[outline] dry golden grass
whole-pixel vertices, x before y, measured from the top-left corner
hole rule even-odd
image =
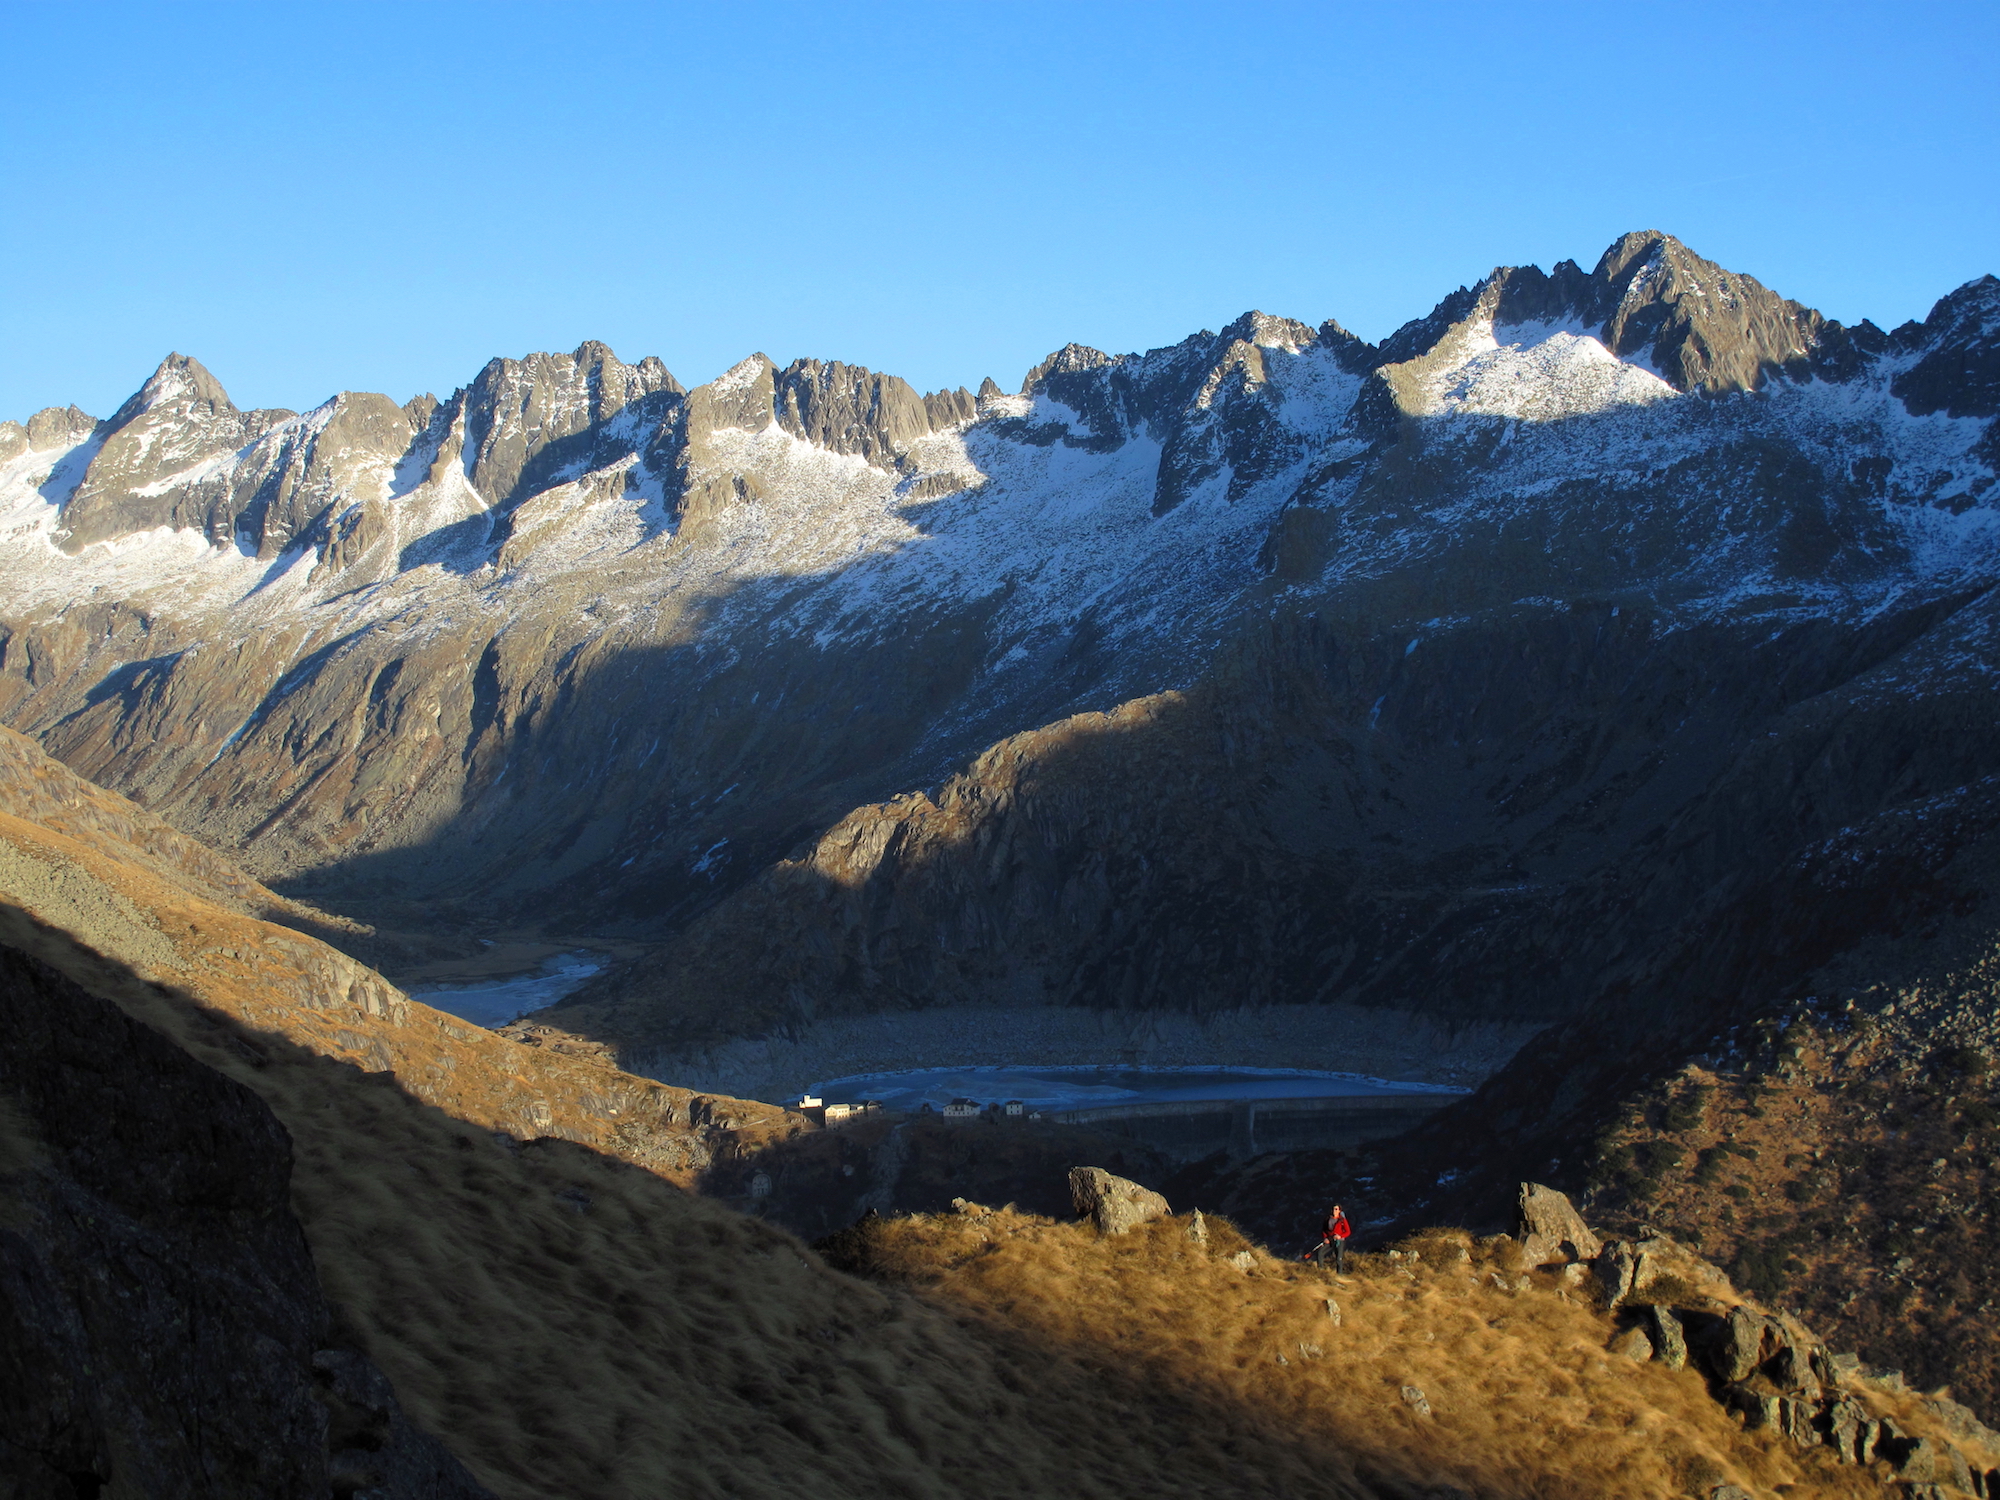
[[[1091,1228],[1005,1213],[886,1221],[872,1237],[875,1269],[919,1287],[935,1303],[1080,1359],[1140,1369],[1195,1410],[1248,1414],[1331,1470],[1352,1463],[1374,1487],[1455,1487],[1474,1494],[1530,1497],[1684,1495],[1733,1481],[1756,1493],[1874,1496],[1880,1480],[1762,1432],[1745,1432],[1711,1397],[1698,1373],[1632,1362],[1605,1350],[1615,1326],[1593,1301],[1537,1276],[1521,1291],[1495,1285],[1494,1273],[1519,1281],[1491,1252],[1448,1230],[1422,1236],[1421,1258],[1352,1257],[1348,1277],[1269,1259],[1213,1218],[1206,1248],[1189,1240],[1186,1219],[1161,1221],[1121,1238],[1099,1239]],[[1432,1415],[1420,1416],[1403,1397],[1405,1385],[1423,1391]],[[1255,1260],[1246,1274],[1229,1257],[1247,1248]]]
[[[1242,1497],[1314,1485],[1316,1475],[1277,1444],[1248,1464],[1210,1439],[1186,1443],[1177,1429],[1230,1433],[1230,1422],[1194,1412],[1160,1432],[1149,1423],[1159,1405],[1063,1356],[966,1328],[920,1300],[830,1271],[791,1237],[682,1190],[671,1151],[690,1097],[592,1062],[518,1046],[407,1001],[340,954],[248,915],[208,878],[129,844],[121,818],[150,829],[139,813],[43,764],[31,795],[0,802],[33,813],[53,798],[72,811],[62,831],[0,809],[0,939],[30,950],[260,1093],[295,1139],[294,1202],[343,1330],[387,1371],[413,1418],[439,1436],[501,1497],[1063,1495],[1116,1497],[1177,1484]],[[754,1147],[795,1126],[779,1110],[724,1099],[715,1108],[743,1118],[721,1143]],[[170,856],[185,853],[155,827],[152,840]]]

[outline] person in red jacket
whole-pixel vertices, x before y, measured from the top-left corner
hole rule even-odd
[[[1323,1228],[1320,1242],[1309,1250],[1304,1257],[1324,1266],[1330,1257],[1334,1260],[1338,1274],[1345,1274],[1345,1244],[1351,1235],[1351,1226],[1341,1206],[1337,1203],[1329,1209]]]

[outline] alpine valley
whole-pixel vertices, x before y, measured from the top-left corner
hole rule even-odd
[[[1654,1302],[1760,1298],[1788,1350],[1822,1337],[1884,1367],[1905,1437],[1980,1453],[2000,1412],[2000,1122],[1990,1065],[2000,1034],[2000,279],[1959,286],[1919,324],[1843,327],[1654,231],[1577,264],[1497,270],[1379,343],[1257,311],[1144,355],[1063,347],[1021,382],[921,394],[893,374],[755,354],[701,387],[597,345],[492,362],[445,400],[341,392],[313,411],[241,410],[195,358],[175,353],[110,417],[50,407],[0,435],[0,885],[18,959],[16,1021],[83,1068],[75,1005],[107,1003],[122,1061],[225,1116],[247,1156],[233,1203],[277,1202],[286,1131],[298,1148],[297,1228],[234,1244],[231,1276],[303,1288],[284,1322],[326,1410],[374,1414],[376,1494],[533,1494],[774,1493],[865,1470],[886,1493],[945,1493],[927,1430],[961,1431],[996,1493],[1039,1493],[1075,1459],[1078,1493],[1117,1495],[1183,1474],[1216,1493],[1272,1493],[1309,1448],[1261,1434],[1258,1390],[1093,1386],[1092,1326],[1037,1322],[977,1259],[1025,1255],[1059,1286],[1140,1273],[1049,1249],[1066,1170],[1107,1143],[1054,1125],[982,1160],[937,1130],[833,1132],[773,1106],[819,1078],[928,1064],[1149,1062],[1327,1068],[1477,1087],[1409,1133],[1358,1148],[1111,1161],[1183,1207],[1230,1214],[1214,1244],[1288,1244],[1335,1187],[1363,1206],[1358,1244],[1530,1286],[1487,1234],[1517,1225],[1524,1179],[1566,1191],[1607,1232],[1689,1258]],[[1865,1493],[1956,1478],[1743,1455],[1798,1432],[1752,1413],[1653,1471],[1570,1483],[1489,1437],[1348,1445],[1332,1494]],[[670,1340],[716,1341],[744,1419],[697,1475],[624,1392],[577,1416],[588,1382],[561,1329],[654,1316],[632,1245],[666,1222],[686,1256]],[[434,1268],[478,1258],[481,1195],[569,1196],[458,1309],[436,1305],[429,1272],[368,1266],[394,1205],[361,1211],[367,1152],[455,1203],[421,1231]],[[449,1021],[398,987],[575,948],[605,961],[584,987],[501,1035]],[[510,1430],[469,1328],[507,1325],[541,1387]],[[796,1415],[801,1366],[759,1363],[777,1325],[849,1363]],[[932,1411],[870,1406],[873,1374],[899,1366],[960,1371]],[[1477,1356],[1529,1368],[1585,1326],[1554,1323]],[[60,1100],[43,1099],[19,1159],[57,1173]],[[630,1367],[632,1386],[694,1411],[708,1383]],[[956,1210],[802,1248],[868,1208],[938,1211]],[[1551,1281],[1557,1320],[1615,1319],[1631,1277],[1594,1308]],[[1432,1420],[1388,1354],[1395,1422]],[[117,1470],[109,1438],[49,1474]],[[1210,1432],[1220,1435],[1147,1449],[1145,1421]],[[545,1275],[534,1257],[565,1236],[591,1239]],[[753,1266],[739,1307],[714,1257]]]

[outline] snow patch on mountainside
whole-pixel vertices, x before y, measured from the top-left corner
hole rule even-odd
[[[214,547],[202,533],[159,528],[87,548],[79,557],[67,557],[54,545],[62,498],[73,490],[98,443],[92,438],[73,448],[24,453],[0,469],[0,596],[10,612],[61,606],[103,592],[118,598],[135,596],[166,584],[202,610],[224,610],[262,577],[267,566],[233,546]]]
[[[1345,423],[1364,384],[1363,378],[1342,367],[1333,351],[1316,345],[1297,352],[1284,345],[1288,358],[1266,358],[1267,380],[1278,396],[1277,416],[1286,428],[1301,436],[1328,439]]]
[[[1871,375],[1840,383],[1817,380],[1775,382],[1763,407],[1774,424],[1831,472],[1843,473],[1879,495],[1921,496],[1934,504],[1979,492],[1994,479],[1993,472],[1975,451],[1988,426],[1982,418],[1954,418],[1943,412],[1914,416],[1889,390],[1897,366],[1887,361]]]
[[[667,567],[703,570],[699,585],[713,597],[729,596],[722,612],[762,618],[779,592],[787,607],[764,624],[777,634],[810,637],[822,647],[895,633],[908,619],[994,599],[996,657],[1024,663],[1037,653],[1018,644],[1095,611],[1114,628],[1209,612],[1253,582],[1255,550],[1291,486],[1282,480],[1231,506],[1214,483],[1164,518],[1150,513],[1161,447],[1143,436],[1102,454],[1060,443],[1016,443],[976,427],[919,439],[910,456],[922,473],[957,476],[963,487],[933,499],[905,501],[892,477],[856,458],[833,455],[773,428],[758,434],[716,434],[716,464],[757,478],[758,493],[718,517],[713,545]]]
[[[1528,422],[1546,422],[1675,398],[1681,394],[1656,375],[1616,356],[1590,333],[1568,325],[1526,324],[1499,326],[1487,320],[1464,332],[1456,361],[1425,372],[1419,381],[1427,414],[1505,417]]]

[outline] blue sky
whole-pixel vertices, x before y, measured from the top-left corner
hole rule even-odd
[[[15,207],[0,242],[0,417],[72,400],[104,416],[173,348],[197,355],[244,405],[311,406],[339,388],[448,393],[492,357],[603,339],[628,360],[655,353],[692,385],[751,351],[843,359],[902,374],[920,387],[1018,381],[1029,364],[1070,339],[1117,351],[1165,344],[1254,306],[1379,337],[1497,264],[1593,259],[1621,231],[1652,226],[1839,319],[1897,323],[1965,279],[2000,268],[1999,4],[1173,4],[451,4],[0,4],[10,62],[0,118]]]

